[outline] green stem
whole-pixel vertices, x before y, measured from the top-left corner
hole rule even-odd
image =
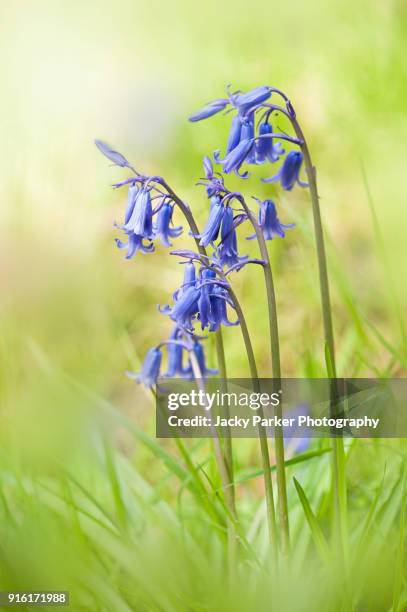
[[[221,381],[221,385],[224,391],[227,392],[227,384],[226,380],[227,376],[225,356],[222,332],[220,327],[216,331],[216,343],[217,359]],[[233,457],[232,438],[228,429],[228,435],[224,439],[224,453],[229,475],[231,494],[233,498],[233,506],[235,506],[235,502],[234,475]]]
[[[313,215],[319,273],[320,290],[323,322],[327,359],[328,376],[335,379],[337,375],[336,368],[334,337],[327,265],[327,261],[317,185],[316,174],[316,169],[313,165],[308,146],[301,128],[295,116],[288,114],[289,118],[296,134],[301,142],[301,149],[303,154],[306,173],[308,179]],[[347,538],[346,515],[347,510],[345,464],[344,440],[340,437],[332,439],[333,453],[333,475],[338,536],[342,546],[344,555],[347,548]],[[332,393],[334,401],[337,395],[335,388]]]
[[[214,426],[211,427],[212,435],[212,439],[214,447],[216,460],[221,480],[226,503],[228,507],[229,511],[231,511],[229,489],[231,489],[227,465],[225,461],[224,455],[223,455],[218,432]],[[205,393],[205,385],[203,376],[196,356],[193,350],[191,350],[189,356],[195,380],[198,387]],[[236,519],[234,511],[232,514],[233,519]]]
[[[267,296],[268,310],[270,342],[270,346],[272,362],[272,373],[276,390],[280,389],[281,370],[277,310],[273,278],[268,251],[263,233],[256,219],[242,197],[241,201],[245,211],[248,216],[255,231],[260,250],[261,256],[265,263],[263,269]],[[280,524],[282,532],[282,551],[284,556],[287,557],[289,553],[289,526],[287,492],[286,482],[284,440],[282,427],[275,426],[274,431],[276,462],[277,485],[278,491],[278,507]],[[280,403],[275,409],[275,413],[276,417],[281,419],[282,415],[282,409]]]
[[[278,555],[277,532],[274,497],[271,473],[271,467],[267,437],[263,428],[259,426],[259,438],[262,461],[262,465],[265,488],[267,516],[270,545],[272,552],[274,564],[277,564]],[[233,289],[229,283],[228,290],[229,294],[234,304],[239,321],[248,359],[252,382],[256,392],[260,392],[260,388],[258,376],[258,372],[253,349],[245,317],[239,301]]]

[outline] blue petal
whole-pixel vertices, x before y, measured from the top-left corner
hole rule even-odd
[[[208,220],[202,233],[200,236],[200,245],[205,247],[216,239],[218,235],[222,219],[224,212],[224,207],[219,198],[215,196],[216,197],[211,198],[211,207],[209,215]]]
[[[96,139],[94,142],[97,147],[101,152],[105,156],[116,165],[122,167],[129,167],[130,165],[126,158],[120,153],[114,150],[107,144],[100,140]]]
[[[152,387],[156,384],[160,371],[160,367],[162,358],[162,354],[160,348],[151,348],[148,352],[145,358],[142,368],[140,372],[137,376],[137,381],[143,384],[148,387]]]
[[[269,98],[271,94],[270,87],[266,86],[261,86],[255,88],[244,94],[241,94],[235,97],[235,104],[239,110],[240,114],[244,114],[254,107],[265,102]]]
[[[213,178],[213,165],[211,160],[209,156],[204,156],[203,161],[204,173],[205,171],[205,176],[209,179]]]
[[[159,211],[157,217],[157,224],[155,229],[155,233],[160,239],[163,245],[167,247],[172,246],[169,240],[170,237],[175,237],[179,236],[182,231],[182,227],[180,226],[176,228],[170,228],[170,224],[172,220],[173,211],[173,207],[169,202],[165,202]]]
[[[145,238],[151,238],[153,233],[152,224],[152,209],[150,192],[145,189],[141,189],[137,195],[132,214],[129,220],[123,228],[126,231],[130,231]]]
[[[216,114],[225,108],[229,104],[229,100],[225,99],[221,99],[211,102],[206,105],[201,109],[189,117],[189,121],[196,122],[210,117]]]
[[[226,174],[234,170],[238,170],[251,150],[254,144],[254,140],[241,140],[238,146],[234,149],[226,156],[222,162],[223,164],[223,169]]]
[[[129,220],[133,212],[136,200],[137,195],[139,191],[139,186],[138,188],[137,184],[134,184],[129,187],[128,195],[127,206],[125,213],[125,218],[124,223],[126,224]]]
[[[231,152],[240,142],[242,126],[240,117],[237,115],[235,115],[232,120],[232,124],[229,135],[226,152],[227,154]]]

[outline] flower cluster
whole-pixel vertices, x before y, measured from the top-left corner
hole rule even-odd
[[[140,373],[130,375],[148,387],[154,386],[160,378],[179,376],[186,378],[213,375],[217,371],[207,368],[201,338],[196,334],[196,326],[211,333],[223,326],[234,326],[240,324],[237,316],[230,320],[228,311],[236,311],[236,305],[231,297],[228,275],[233,271],[238,271],[248,264],[266,264],[263,260],[251,258],[238,252],[237,227],[248,221],[268,240],[285,236],[285,231],[295,226],[280,222],[275,204],[271,199],[255,199],[259,205],[257,227],[253,215],[240,192],[231,192],[225,185],[224,175],[234,172],[242,178],[249,178],[249,172],[242,169],[243,164],[256,165],[282,163],[273,177],[262,179],[265,184],[279,182],[283,189],[289,191],[297,184],[306,188],[306,183],[300,178],[303,156],[301,149],[284,150],[281,140],[300,148],[301,140],[274,130],[271,120],[275,111],[295,117],[294,109],[282,93],[265,85],[244,93],[227,88],[226,97],[214,100],[189,118],[193,122],[204,120],[222,111],[233,112],[231,126],[224,156],[216,150],[212,158],[205,156],[203,162],[205,177],[198,184],[205,186],[209,204],[209,214],[203,230],[197,234],[190,207],[178,197],[161,177],[143,175],[136,171],[123,155],[99,140],[95,141],[98,148],[112,163],[133,172],[130,177],[114,185],[115,188],[127,187],[128,193],[123,223],[115,226],[124,233],[126,240],[115,238],[119,249],[126,249],[126,259],[132,259],[137,252],[148,253],[154,251],[154,241],[158,240],[166,247],[172,246],[171,241],[181,235],[183,227],[173,225],[174,206],[179,206],[190,226],[198,251],[176,250],[170,253],[181,258],[185,268],[183,282],[173,295],[173,303],[159,308],[160,312],[168,316],[174,324],[170,338],[148,351]],[[274,93],[279,93],[285,98],[286,110],[268,101]],[[163,346],[167,348],[167,370],[162,374]],[[222,167],[222,172],[214,171],[214,162]]]
[[[119,183],[114,184],[114,188],[128,187],[127,204],[122,225],[115,224],[117,228],[123,231],[127,238],[127,243],[117,238],[115,240],[119,249],[127,249],[126,258],[131,260],[138,251],[146,254],[154,251],[154,240],[158,238],[165,247],[172,246],[170,240],[179,236],[182,232],[182,226],[173,227],[173,221],[174,203],[171,197],[160,189],[160,177],[149,177],[141,175],[135,171],[126,159],[119,153],[100,140],[95,140],[96,145],[102,153],[116,165],[129,168],[134,171],[134,176]]]
[[[186,263],[183,282],[181,286],[173,295],[174,304],[172,306],[166,305],[159,310],[167,315],[182,329],[193,334],[195,321],[199,321],[202,330],[207,329],[212,332],[217,330],[221,324],[229,326],[238,324],[238,320],[230,321],[227,315],[227,304],[234,310],[234,305],[228,294],[228,282],[220,278],[217,274],[220,270],[214,266],[212,267],[201,266],[197,277],[193,260],[197,258],[201,261],[207,258],[201,258],[192,252],[186,251],[174,251],[174,254],[178,254],[190,260]]]
[[[268,162],[274,163],[279,161],[285,153],[281,143],[276,141],[281,139],[297,145],[301,144],[299,140],[284,134],[274,132],[270,119],[273,112],[281,111],[287,114],[285,110],[268,102],[274,90],[267,86],[258,87],[244,94],[239,91],[232,93],[229,85],[226,98],[215,100],[190,117],[190,121],[195,122],[205,119],[225,110],[234,112],[224,157],[220,159],[220,150],[215,151],[214,158],[217,163],[222,164],[223,172],[227,174],[233,171],[242,178],[249,178],[249,171],[240,172],[243,163],[256,165]],[[290,151],[286,156],[278,173],[263,182],[274,182],[279,181],[284,190],[291,190],[296,182],[302,186],[307,186],[299,177],[303,156],[301,151]],[[260,115],[259,119],[256,123],[256,115]],[[293,112],[290,104],[288,109]]]
[[[217,370],[211,369],[206,366],[206,361],[203,347],[198,338],[185,333],[181,328],[175,326],[168,340],[150,349],[147,353],[140,372],[136,374],[132,372],[127,372],[128,377],[150,388],[156,385],[159,378],[168,378],[181,377],[185,379],[192,379],[196,376],[192,362],[194,359],[197,364],[200,376],[203,377],[212,376],[218,374]],[[165,373],[161,373],[162,357],[162,350],[165,345],[167,348],[167,369]],[[187,362],[185,365],[185,353]]]

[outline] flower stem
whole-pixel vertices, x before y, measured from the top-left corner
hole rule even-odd
[[[228,471],[224,456],[222,450],[218,433],[215,427],[212,426],[211,430],[217,464],[226,501],[227,501],[227,491],[230,487]],[[196,356],[193,350],[190,350],[189,356],[197,386],[204,392],[204,398],[205,396],[205,385],[203,375]],[[235,518],[234,513],[232,518]]]
[[[319,273],[321,300],[328,376],[333,379],[337,377],[336,367],[334,338],[326,255],[316,176],[316,169],[313,164],[308,146],[301,128],[294,113],[289,113],[290,120],[296,134],[302,144],[300,146],[303,154],[306,173],[308,179],[313,215]],[[333,475],[338,538],[341,543],[343,554],[346,555],[347,545],[347,527],[346,523],[347,503],[345,468],[345,457],[343,437],[332,438],[333,454]],[[332,396],[334,405],[337,396],[336,385],[333,381]]]
[[[277,533],[274,497],[268,444],[264,428],[258,427],[262,463],[265,488],[268,528],[270,544],[275,565],[278,558]],[[248,360],[253,386],[256,392],[260,392],[260,388],[258,376],[258,372],[250,336],[244,314],[239,301],[233,289],[229,284],[228,291],[234,305],[239,320]]]
[[[270,344],[272,363],[272,373],[276,390],[280,389],[281,370],[277,313],[276,302],[273,278],[268,251],[263,233],[255,217],[248,207],[243,197],[241,202],[246,213],[255,231],[260,250],[261,256],[265,263],[263,268],[267,297],[269,322]],[[278,496],[278,505],[279,517],[282,534],[281,542],[283,555],[288,558],[289,550],[289,525],[286,483],[283,428],[275,426],[274,431]],[[282,409],[280,403],[275,409],[275,414],[277,418],[282,418]]]

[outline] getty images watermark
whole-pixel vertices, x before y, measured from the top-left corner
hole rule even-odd
[[[249,379],[231,379],[227,380],[211,379],[199,383],[177,379],[167,379],[158,384],[156,425],[157,437],[208,437],[218,434],[239,437],[256,437],[260,426],[270,437],[277,431],[286,437],[297,438],[325,437],[338,435],[354,437],[407,437],[407,414],[405,409],[407,397],[407,381],[403,379],[382,380],[358,379],[261,379],[254,382]]]
[[[295,414],[291,416],[280,416],[275,415],[266,417],[262,414],[254,414],[248,417],[230,416],[223,416],[218,413],[215,417],[202,414],[186,417],[172,414],[168,418],[168,426],[173,427],[234,427],[247,429],[250,424],[254,427],[282,427],[286,428],[333,427],[340,429],[348,427],[359,429],[369,427],[376,429],[380,422],[380,418],[372,418],[365,416],[357,418],[349,417],[343,418],[326,416],[315,418],[308,414]],[[192,389],[189,393],[185,392],[179,393],[169,393],[167,403],[168,411],[176,411],[182,407],[200,408],[205,412],[210,412],[216,407],[236,408],[236,406],[248,408],[252,411],[258,411],[262,408],[276,407],[281,404],[281,390],[277,393],[261,393],[251,392],[231,393],[218,391],[210,393],[202,390],[197,391]]]

